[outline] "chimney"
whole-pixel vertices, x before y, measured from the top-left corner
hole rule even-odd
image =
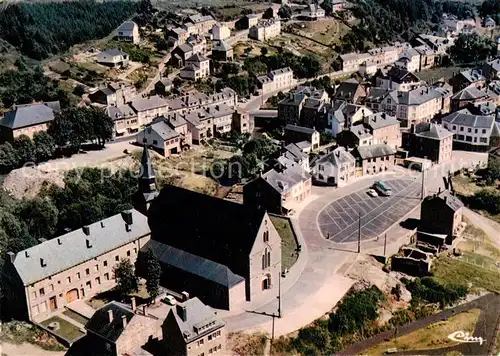
[[[128,225],[132,225],[133,223],[132,211],[128,210],[122,212],[122,217],[126,224]]]
[[[113,310],[108,310],[108,317],[109,323],[112,323],[113,319]]]
[[[86,246],[87,248],[91,248],[92,246],[92,244],[90,240],[88,239],[86,239]]]
[[[125,225],[126,229],[126,232],[130,232],[131,230],[131,225],[127,224]]]
[[[90,235],[90,229],[88,225],[86,225],[82,227],[82,229],[85,235],[88,235],[86,236]]]
[[[28,250],[25,250],[25,257],[28,258],[30,257]]]
[[[126,315],[122,315],[122,321],[123,329],[125,329],[127,325],[127,320]]]
[[[8,257],[9,255],[9,259],[10,263],[14,263],[15,258],[16,254],[10,251],[8,252],[7,253]]]
[[[40,258],[40,263],[41,267],[46,267],[46,263],[43,258]]]
[[[442,193],[441,192],[441,187],[439,187],[438,190],[438,194]]]
[[[181,293],[183,297],[182,300],[185,301],[189,300],[190,295],[189,294],[188,292],[184,291]]]
[[[57,241],[58,245],[62,245],[62,242],[60,238],[57,238]]]
[[[105,225],[104,221],[101,221],[100,223],[102,229],[103,227],[104,229]]]
[[[131,307],[133,312],[137,311],[136,310],[136,301],[135,297],[131,297]]]
[[[177,313],[180,318],[185,322],[187,321],[187,311],[186,306],[182,306],[178,304],[176,307],[177,309]]]
[[[443,198],[443,199],[446,204],[447,200],[447,198],[446,194]]]
[[[147,305],[148,304],[144,304],[142,307],[143,315],[146,315]]]

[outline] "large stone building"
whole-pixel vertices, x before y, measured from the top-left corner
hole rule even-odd
[[[351,152],[356,159],[357,163],[357,168],[361,168],[361,175],[376,174],[391,170],[393,169],[395,162],[395,152],[392,148],[385,144],[378,144],[374,145],[359,146]]]
[[[179,292],[186,291],[191,295],[197,296],[206,303],[216,308],[231,309],[247,301],[252,301],[264,294],[276,294],[281,273],[281,240],[266,211],[235,203],[166,184],[152,203],[148,212],[152,238],[144,247],[153,249],[162,266],[162,284],[171,289]],[[179,209],[180,206],[196,207],[187,214],[185,209]]]
[[[290,88],[296,84],[296,81],[293,77],[293,72],[290,67],[282,68],[270,71],[267,75],[257,77],[257,81],[259,88],[262,92],[262,95],[268,94],[268,93],[282,89]]]
[[[0,142],[5,141],[11,141],[15,138],[24,135],[33,138],[34,133],[47,131],[49,123],[54,120],[56,112],[60,111],[60,105],[58,101],[56,102],[51,102],[20,105],[15,106],[10,112],[5,113],[3,117],[0,120]]]
[[[7,304],[2,308],[18,318],[40,322],[64,310],[66,305],[76,300],[91,297],[99,293],[113,288],[116,284],[113,273],[113,268],[121,259],[127,259],[134,263],[138,252],[150,238],[150,231],[146,217],[134,209],[86,226],[16,253],[8,252],[9,257],[6,268],[6,283],[10,286],[4,289],[4,300]]]
[[[130,106],[134,111],[137,115],[137,118],[139,126],[144,126],[151,123],[153,119],[160,116],[165,115],[169,112],[169,107],[167,101],[159,96],[155,95],[150,97],[138,97],[130,102]]]
[[[337,148],[325,155],[316,161],[312,169],[312,172],[315,182],[325,183],[323,184],[333,185],[341,187],[347,184],[356,177],[356,158],[343,147],[337,147]]]
[[[261,41],[265,41],[271,39],[280,35],[281,31],[281,21],[277,19],[270,19],[268,20],[264,20],[253,26],[249,30],[248,37],[255,40]]]
[[[450,160],[452,156],[453,137],[453,133],[447,130],[441,126],[436,124],[422,123],[417,125],[413,125],[409,130],[403,132],[403,148],[408,151],[410,156],[414,156],[428,159],[434,162],[441,163]]]

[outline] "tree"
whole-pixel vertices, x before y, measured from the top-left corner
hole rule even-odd
[[[270,19],[274,17],[274,12],[273,8],[269,7],[271,8],[267,8],[264,12],[262,16],[263,19]]]
[[[461,63],[477,63],[486,60],[488,57],[496,55],[497,49],[496,44],[494,41],[487,37],[482,36],[476,33],[471,34],[463,34],[458,37],[453,46],[448,50],[453,61]]]
[[[17,163],[20,165],[28,162],[32,162],[32,163],[36,161],[36,149],[34,144],[32,140],[28,136],[24,135],[21,135],[14,139],[13,143],[13,147],[16,151],[19,162]]]
[[[58,217],[59,211],[53,202],[47,198],[35,197],[37,198],[23,200],[18,209],[18,215],[25,224],[26,224],[28,231],[33,238],[38,239],[43,238],[50,239],[55,233],[58,221]]]
[[[12,145],[8,142],[5,143],[1,145],[0,146],[0,172],[7,172],[11,170],[18,165],[18,159],[17,154],[15,150]]]
[[[77,85],[73,91],[73,95],[74,94],[77,96],[81,97],[85,94],[85,90],[84,86],[80,85]]]
[[[47,160],[53,157],[56,149],[56,145],[54,139],[47,133],[42,131],[34,134],[33,139],[36,151],[35,154],[37,162],[42,162]]]
[[[157,258],[152,249],[148,249],[143,253],[140,254],[136,264],[136,268],[137,274],[143,276],[146,280],[146,287],[151,300],[154,300],[160,293],[160,281],[162,270]]]
[[[129,259],[122,259],[113,269],[114,276],[116,280],[117,285],[116,286],[117,291],[123,296],[125,296],[131,293],[138,291],[138,282],[134,272],[134,268],[131,263]]]
[[[289,19],[292,17],[293,13],[293,12],[290,6],[286,5],[283,5],[278,11],[278,16],[281,18]]]
[[[488,169],[487,167],[485,177],[489,185],[495,184],[494,183],[498,180],[500,180],[500,161],[496,160],[491,160],[488,164]]]
[[[262,47],[261,50],[261,56],[265,56],[264,57],[268,54],[268,48],[266,47]]]

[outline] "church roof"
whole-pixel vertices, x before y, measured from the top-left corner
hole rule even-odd
[[[152,165],[152,161],[149,155],[148,149],[145,145],[143,151],[141,161],[140,179],[150,179],[155,177],[155,172]]]

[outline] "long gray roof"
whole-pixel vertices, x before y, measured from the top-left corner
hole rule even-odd
[[[310,135],[316,132],[318,132],[313,128],[311,128],[299,126],[295,125],[287,124],[285,128],[285,132],[287,130],[292,131],[299,132],[307,134],[311,134]]]
[[[454,95],[452,96],[452,100],[472,100],[485,97],[488,96],[487,93],[482,90],[481,90],[474,86],[469,87],[465,88]]]
[[[271,187],[281,194],[290,189],[297,184],[305,181],[311,178],[310,174],[303,170],[301,166],[297,165],[292,167],[287,168],[281,172],[276,171],[275,169],[272,169],[261,176]]]
[[[419,88],[406,92],[398,91],[394,91],[390,92],[390,96],[395,103],[406,105],[420,105],[436,98],[442,97],[447,94],[446,90],[438,90],[442,88],[426,87]]]
[[[161,120],[152,124],[151,125],[151,129],[155,131],[164,141],[169,140],[173,138],[178,137],[180,134],[170,127],[165,120]]]
[[[150,240],[145,244],[144,249],[152,249],[160,262],[194,275],[216,283],[223,286],[230,288],[244,280],[244,278],[234,273],[226,266],[204,258],[179,249],[155,240]]]
[[[140,97],[133,100],[132,101],[130,105],[137,111],[144,111],[162,107],[164,107],[168,106],[168,102],[160,97],[156,95],[154,96],[149,97],[151,98],[146,98]]]
[[[317,164],[321,163],[322,165],[329,164],[336,167],[340,167],[344,164],[349,163],[355,163],[355,157],[351,153],[347,152],[344,147],[338,147],[332,151],[318,160]]]
[[[356,148],[356,149],[362,159],[381,157],[395,154],[394,150],[389,146],[386,144],[374,144],[376,145],[360,146]]]
[[[364,123],[373,130],[382,128],[394,125],[398,125],[400,124],[399,120],[396,119],[396,117],[390,116],[385,113],[375,113],[375,114],[367,116],[365,119]]]
[[[420,132],[416,134],[416,136],[428,138],[432,139],[441,140],[448,137],[453,136],[453,133],[447,130],[441,126],[436,124],[431,123],[429,129],[430,130]]]
[[[138,25],[135,22],[131,21],[125,21],[118,27],[118,31],[133,31],[134,27]]]
[[[493,116],[485,116],[473,115],[468,112],[458,111],[446,116],[446,117],[442,118],[442,122],[445,122],[449,124],[463,126],[478,128],[491,128],[495,120]]]
[[[146,235],[151,234],[146,217],[134,209],[130,211],[133,223],[129,225],[130,231],[127,231],[124,216],[125,212],[89,225],[89,235],[86,235],[82,229],[75,230],[66,234],[31,247],[16,254],[13,263],[24,285],[28,285],[49,277],[106,253]],[[41,267],[41,259],[43,259],[45,266]],[[87,239],[92,246],[87,248]]]
[[[0,125],[12,129],[16,129],[24,127],[32,126],[53,121],[55,116],[53,107],[58,108],[59,107],[59,102],[52,102],[54,103],[40,103],[23,105],[19,105],[13,110],[6,113],[2,119],[0,119]],[[49,107],[49,104],[53,106]]]

